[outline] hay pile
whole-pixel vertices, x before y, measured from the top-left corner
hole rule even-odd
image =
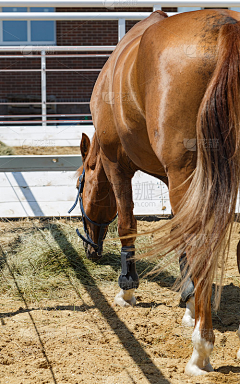
[[[68,296],[73,288],[80,293],[82,285],[93,286],[112,283],[116,285],[121,269],[121,262],[120,258],[121,246],[120,241],[113,239],[117,237],[117,220],[111,224],[107,236],[113,240],[105,242],[103,257],[97,264],[86,258],[83,246],[75,231],[77,226],[82,231],[81,220],[53,219],[42,220],[38,219],[25,219],[8,223],[0,221],[0,268],[1,274],[0,293],[9,297],[19,298],[21,296],[33,302],[38,301],[44,298],[55,299]],[[159,276],[147,276],[146,273],[152,270],[156,265],[157,261],[151,261],[144,259],[137,262],[137,269],[141,279],[166,281],[167,286],[174,283],[173,276],[178,276],[178,264],[169,266],[169,269]],[[137,239],[136,244],[138,254],[151,239],[145,236]]]
[[[14,151],[13,148],[0,141],[0,156],[3,156],[14,155]]]

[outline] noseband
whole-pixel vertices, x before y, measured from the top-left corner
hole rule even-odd
[[[76,199],[74,204],[68,212],[69,213],[71,213],[76,206],[79,199],[79,201],[82,214],[82,218],[83,226],[86,237],[80,233],[78,229],[76,229],[76,231],[79,237],[87,244],[88,244],[94,248],[97,252],[98,256],[101,256],[103,246],[103,242],[105,238],[106,234],[105,230],[107,226],[111,223],[116,219],[117,215],[110,221],[109,222],[100,224],[93,221],[88,217],[84,209],[83,204],[82,197],[83,189],[85,181],[85,170],[83,167],[83,171],[82,173],[79,177],[79,185]],[[93,242],[89,235],[86,224],[86,219],[92,224],[96,226],[100,227],[100,230],[98,238],[98,242],[97,244]]]

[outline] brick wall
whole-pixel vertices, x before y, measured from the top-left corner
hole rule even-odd
[[[57,45],[116,45],[118,41],[118,25],[117,21],[56,21]],[[82,72],[47,72],[47,95],[54,95],[57,101],[85,101],[90,99],[93,87],[99,72]],[[33,101],[38,101],[41,93],[41,72],[0,72],[0,100],[7,100],[9,95],[31,95]],[[66,58],[57,57],[55,58],[47,58],[47,68],[74,68],[78,69],[83,68],[102,68],[107,58]],[[40,58],[26,58],[22,59],[0,59],[0,69],[7,68],[11,69],[19,68],[24,69],[31,68],[40,69]],[[152,12],[152,8],[61,8],[57,8],[55,12],[148,12]],[[57,108],[57,113],[89,113],[88,106],[82,106],[81,105],[59,105]],[[126,31],[127,31],[138,21],[126,21]],[[0,112],[7,114],[8,108],[6,107],[1,107]],[[166,11],[176,11],[176,9],[166,9]],[[56,56],[60,53],[55,53]]]

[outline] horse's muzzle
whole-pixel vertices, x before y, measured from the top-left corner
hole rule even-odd
[[[87,258],[92,261],[96,261],[95,262],[101,259],[102,255],[103,254],[99,254],[93,247],[90,246],[92,245],[86,245],[86,243],[84,243],[84,245],[86,253]]]

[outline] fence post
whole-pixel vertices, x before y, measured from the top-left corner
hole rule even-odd
[[[45,50],[42,50],[41,53],[41,92],[42,118],[42,126],[46,126],[47,125],[46,122],[46,54]]]
[[[178,7],[178,12],[180,13],[194,11],[200,10],[203,8],[199,7]]]
[[[153,12],[155,12],[157,10],[161,10],[162,9],[161,4],[155,4],[153,7]]]
[[[125,26],[125,19],[121,18],[119,18],[118,21],[118,41],[120,41],[123,37],[124,36],[126,31]]]

